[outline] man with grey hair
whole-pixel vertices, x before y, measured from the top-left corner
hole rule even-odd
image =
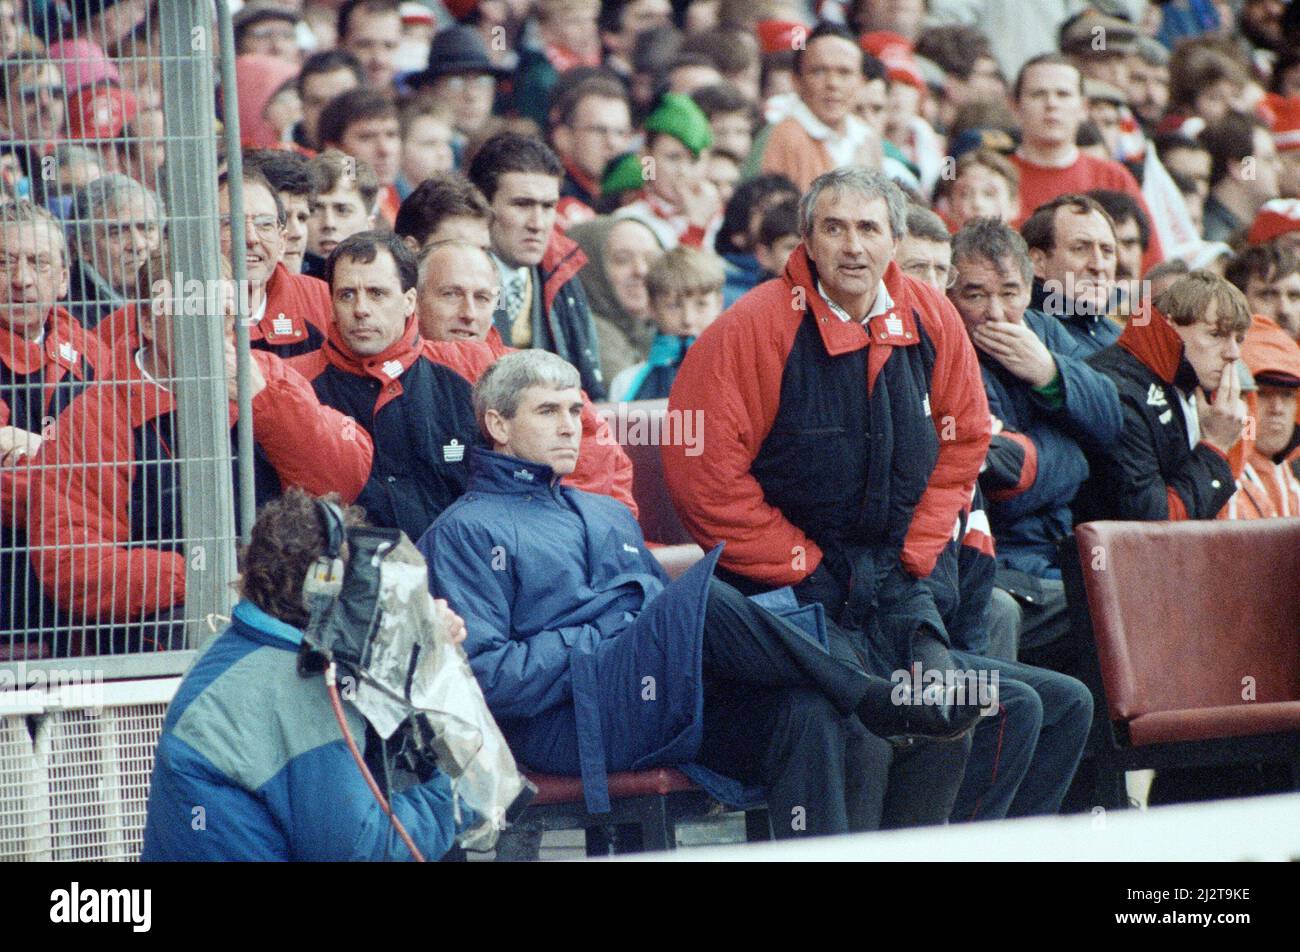
[[[148,299],[149,289],[136,288],[136,278],[141,266],[159,248],[164,229],[165,211],[160,198],[151,190],[128,176],[116,173],[96,178],[75,193],[72,204],[70,227],[74,259],[70,271],[69,309],[87,329],[92,329],[109,313],[133,301]]]
[[[990,217],[972,220],[952,239],[956,279],[949,294],[977,351],[995,431],[980,484],[990,503],[988,512],[997,548],[997,587],[1014,596],[1021,613],[1019,651],[1024,658],[1051,658],[1049,647],[1069,630],[1056,544],[1072,530],[1071,502],[1089,473],[1085,452],[1114,443],[1120,433],[1122,418],[1117,388],[1109,378],[1084,362],[1089,350],[1056,319],[1029,307],[1034,269],[1025,240],[1008,225]]]
[[[670,413],[700,414],[704,452],[693,457],[676,445],[661,448],[668,488],[686,529],[706,548],[725,541],[718,574],[747,594],[792,585],[801,602],[822,604],[829,619],[831,653],[882,675],[920,663],[925,669],[952,670],[950,628],[927,581],[950,541],[961,514],[969,506],[990,437],[989,413],[976,358],[953,307],[937,290],[902,273],[894,258],[906,228],[907,202],[901,190],[881,173],[849,166],[819,176],[800,202],[802,245],[791,254],[784,275],[760,285],[710,326],[688,351],[669,398]],[[922,744],[892,757],[889,825],[942,822],[948,817],[966,763],[967,744]],[[983,648],[983,619],[954,617],[968,648]]]
[[[578,462],[583,404],[578,371],[553,353],[527,349],[504,356],[482,374],[474,389],[475,414],[492,449],[470,448],[470,485],[417,543],[429,564],[431,590],[464,617],[469,635],[465,647],[486,698],[519,760],[535,770],[582,777],[589,812],[608,811],[607,772],[680,765],[733,805],[718,777],[694,771],[692,764],[763,789],[777,837],[840,833],[878,826],[884,794],[881,772],[870,770],[873,736],[962,734],[978,715],[978,708],[894,703],[894,685],[824,651],[814,624],[808,633],[713,577],[721,546],[670,583],[627,509],[606,497],[566,487],[560,481]],[[766,604],[799,613],[789,589]]]
[[[54,608],[44,600],[34,573],[29,568],[27,539],[29,465],[49,431],[49,425],[92,381],[106,373],[111,355],[58,302],[68,294],[69,255],[61,224],[33,201],[21,200],[0,205],[0,631],[35,631],[55,624]]]

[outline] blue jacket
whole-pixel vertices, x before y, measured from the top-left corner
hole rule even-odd
[[[518,760],[536,771],[582,776],[589,809],[599,813],[609,809],[604,773],[689,763],[698,751],[702,728],[702,634],[709,583],[720,547],[671,583],[647,547],[632,512],[615,500],[562,486],[548,467],[477,448],[470,451],[470,483],[467,493],[439,517],[417,545],[429,564],[431,590],[464,618],[469,634],[464,646],[487,700]]]
[[[764,281],[772,277],[751,253],[729,252],[722,254],[724,262],[724,308],[729,308],[738,299]]]
[[[1060,578],[1055,543],[1072,531],[1071,503],[1089,474],[1086,454],[1110,445],[1118,439],[1123,421],[1117,388],[1109,377],[1083,362],[1088,352],[1056,318],[1028,309],[1023,319],[1050,351],[1058,367],[1059,403],[1052,403],[985,353],[978,354],[991,414],[1003,422],[1004,432],[994,437],[980,483],[989,500],[988,513],[997,548],[997,564],[1039,577]]]
[[[1030,308],[1054,319],[1070,336],[1077,346],[1076,353],[1083,359],[1116,342],[1122,329],[1118,324],[1103,315],[1090,315],[1073,313],[1071,308],[1067,308],[1062,293],[1049,293],[1041,281],[1035,277],[1033,282]]]
[[[141,859],[145,861],[307,861],[408,859],[410,855],[370,791],[346,747],[321,677],[302,678],[295,668],[302,633],[246,602],[238,603],[230,625],[205,648],[183,680],[167,712],[155,757]],[[449,781],[440,771],[428,782],[390,796],[392,807],[427,860],[440,858],[448,849],[456,832]],[[350,733],[365,755],[366,724],[357,711],[345,704]]]

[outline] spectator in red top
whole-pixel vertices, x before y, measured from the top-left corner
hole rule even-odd
[[[374,172],[380,184],[379,202],[375,212],[390,228],[395,220],[400,201],[395,184],[399,173],[402,149],[400,120],[397,106],[388,94],[365,88],[348,91],[329,103],[321,113],[318,123],[318,135],[324,147],[337,149],[357,160],[366,162]]]
[[[0,206],[0,632],[26,629],[35,630],[54,622],[52,606],[44,604],[35,575],[31,572],[27,555],[28,487],[34,471],[27,465],[36,455],[55,418],[95,379],[108,373],[109,353],[58,302],[69,290],[69,254],[61,226],[48,212],[27,200]]]
[[[171,638],[171,613],[184,603],[188,554],[181,545],[180,480],[174,386],[175,322],[168,306],[151,307],[140,325],[141,343],[118,380],[98,384],[82,393],[59,419],[53,440],[42,447],[43,470],[39,480],[40,505],[32,517],[33,563],[47,591],[72,618],[117,627],[84,653],[142,648],[141,633],[159,643]],[[258,501],[274,498],[284,486],[297,485],[314,495],[337,491],[346,503],[357,498],[370,467],[373,447],[368,436],[340,413],[321,406],[307,381],[272,354],[256,352],[250,370]],[[233,442],[236,410],[233,296],[226,301],[226,385]],[[165,248],[151,259],[154,275],[169,275],[174,271]]]
[[[279,196],[261,172],[249,167],[243,176],[245,227],[245,249],[251,346],[276,353],[282,359],[315,350],[323,344],[329,324],[331,310],[328,287],[318,278],[292,273],[282,263],[285,239],[286,210]],[[230,201],[228,186],[224,174],[219,184],[218,205],[221,217],[220,235],[223,255],[233,261],[233,231],[229,222]]]
[[[1235,493],[1221,517],[1240,519],[1300,516],[1300,483],[1293,466],[1300,440],[1297,430],[1297,392],[1300,388],[1300,349],[1292,335],[1267,318],[1255,315],[1242,347],[1242,357],[1257,384],[1257,425]]]
[[[1131,173],[1116,161],[1093,157],[1081,152],[1075,144],[1077,131],[1086,117],[1082,74],[1067,58],[1058,54],[1045,54],[1029,60],[1021,70],[1014,87],[1015,106],[1022,130],[1022,143],[1012,159],[1020,171],[1020,212],[1014,224],[1018,227],[1040,206],[1062,194],[1085,192],[1097,188],[1117,190],[1132,195],[1150,220],[1150,213]],[[1150,247],[1142,262],[1144,271],[1161,261],[1164,256],[1157,236],[1153,235]]]

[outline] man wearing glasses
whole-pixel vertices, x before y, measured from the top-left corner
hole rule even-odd
[[[956,275],[952,267],[951,235],[943,221],[939,216],[925,207],[913,204],[908,206],[907,219],[907,234],[899,240],[897,259],[900,268],[905,274],[927,283],[943,294],[950,286]]]
[[[261,172],[245,168],[243,179],[245,225],[244,250],[247,273],[247,312],[250,329],[250,345],[286,358],[316,350],[323,344],[330,321],[331,305],[327,284],[317,278],[291,273],[282,262],[285,244],[286,211],[278,195]],[[228,183],[223,175],[219,187],[220,232],[222,253],[233,263],[233,231],[230,220],[230,199]]]
[[[575,84],[556,105],[556,122],[551,134],[552,144],[565,169],[558,212],[562,229],[592,216],[601,191],[601,178],[610,161],[627,151],[631,133],[631,122],[628,98],[622,84],[612,78],[596,76]]]

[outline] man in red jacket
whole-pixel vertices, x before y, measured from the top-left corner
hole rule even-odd
[[[945,627],[925,582],[952,536],[962,509],[969,501],[990,440],[990,417],[976,357],[954,308],[939,292],[903,274],[893,259],[906,226],[906,199],[883,174],[847,166],[818,177],[800,203],[802,245],[792,253],[783,276],[759,286],[716,321],[688,351],[670,396],[669,414],[695,414],[703,433],[702,447],[665,444],[662,449],[667,486],[685,526],[705,549],[725,541],[718,575],[748,594],[790,584],[801,601],[822,604],[831,623],[831,652],[883,676],[919,661],[927,668],[952,669]],[[961,781],[968,747],[933,743],[895,757],[882,824],[943,822]],[[883,748],[874,760],[883,770],[891,758]]]
[[[70,258],[62,227],[48,212],[31,202],[23,200],[0,206],[0,632],[39,632],[55,624],[55,611],[42,596],[28,556],[29,484],[36,470],[32,463],[54,419],[92,382],[107,375],[110,362],[106,349],[59,302],[67,297],[70,280]]]
[[[249,166],[244,169],[245,254],[247,282],[246,306],[250,327],[250,346],[285,359],[318,349],[323,344],[330,317],[329,287],[319,279],[290,271],[283,263],[288,212],[279,194],[261,172]],[[107,348],[132,353],[142,344],[137,303],[129,302],[100,321],[95,331]],[[229,187],[224,173],[219,180],[220,243],[223,256],[233,264],[232,230],[229,219]],[[150,274],[153,280],[168,282],[145,287],[142,293],[156,300],[170,297],[175,274],[155,275],[146,263],[140,275]]]
[[[181,515],[174,367],[173,319],[164,307],[153,307],[139,325],[141,345],[116,371],[120,379],[96,384],[80,395],[56,421],[53,438],[41,448],[42,469],[32,493],[40,503],[32,515],[33,563],[48,595],[73,619],[103,625],[96,644],[73,645],[74,654],[136,649],[171,638],[170,623],[185,601],[186,553]],[[369,436],[340,412],[321,406],[307,381],[272,354],[254,351],[251,370],[253,422],[258,501],[265,502],[292,484],[318,495],[336,491],[346,503],[357,498],[369,470],[373,449]],[[235,419],[233,317],[227,314],[226,365],[232,444]],[[164,251],[155,266],[157,273],[171,273]]]
[[[251,346],[287,359],[319,348],[323,343],[331,312],[328,286],[315,277],[291,273],[282,262],[285,244],[284,231],[287,213],[278,193],[260,171],[247,167],[243,174],[245,227],[244,244],[248,285],[248,312]],[[223,255],[233,261],[232,230],[229,221],[230,208],[228,183],[223,175],[219,187],[220,234]]]

